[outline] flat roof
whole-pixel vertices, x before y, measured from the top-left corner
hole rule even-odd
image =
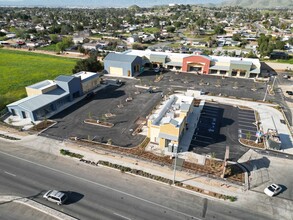
[[[82,71],[77,73],[76,73],[71,76],[78,77],[82,78],[81,79],[81,81],[83,81],[91,77],[95,76],[99,76],[99,74],[94,72]]]
[[[38,90],[47,88],[53,86],[51,85],[56,85],[56,83],[54,81],[50,80],[45,80],[40,82],[39,82],[35,84],[28,86],[26,87],[29,88],[36,89]]]
[[[151,115],[150,119],[152,120],[152,125],[157,125],[168,124],[168,123],[172,124],[176,127],[177,127],[182,123],[183,119],[179,117],[180,113],[188,111],[193,102],[193,97],[186,96],[182,95],[176,95],[178,94],[174,95],[171,95],[168,100],[164,101],[160,108],[154,113],[156,114]]]

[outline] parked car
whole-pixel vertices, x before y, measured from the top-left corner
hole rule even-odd
[[[55,190],[50,190],[46,192],[43,196],[43,198],[44,198],[49,201],[56,203],[58,205],[64,204],[64,203],[67,199],[68,198],[66,194],[62,192]]]
[[[276,184],[272,184],[270,185],[264,189],[264,193],[269,196],[271,197],[276,195],[281,192],[282,189],[280,185]]]
[[[289,95],[293,95],[293,91],[287,91],[285,92]]]

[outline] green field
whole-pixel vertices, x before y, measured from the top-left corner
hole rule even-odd
[[[77,60],[46,55],[29,52],[15,51],[3,49],[0,49],[0,110],[4,108],[8,104],[24,97],[26,97],[25,87],[46,79],[53,79],[62,74],[66,74],[67,75],[72,74],[72,70],[75,65]]]

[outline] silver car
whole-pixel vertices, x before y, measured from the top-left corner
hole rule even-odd
[[[43,197],[44,198],[49,201],[56,203],[58,205],[64,204],[64,203],[67,199],[68,198],[66,194],[62,192],[55,190],[50,190],[44,194]]]

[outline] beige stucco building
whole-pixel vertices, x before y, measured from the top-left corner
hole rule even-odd
[[[178,147],[181,139],[184,133],[188,127],[188,119],[190,115],[193,112],[194,104],[193,105],[194,98],[192,97],[181,95],[171,95],[168,99],[163,102],[155,112],[155,113],[150,116],[148,120],[148,136],[151,142],[159,145],[162,150],[166,148],[170,151],[174,151],[174,147]]]

